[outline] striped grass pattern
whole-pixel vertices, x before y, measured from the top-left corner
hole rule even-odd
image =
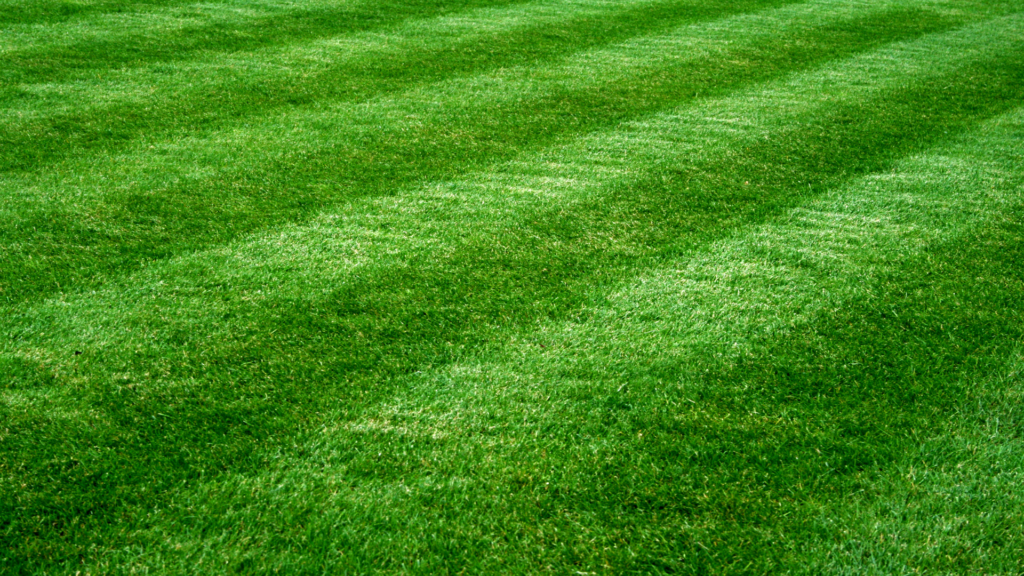
[[[398,0],[34,1],[0,0],[0,309],[0,572],[15,574],[244,573],[1021,573],[1024,569],[1024,410],[1024,14],[1016,2],[993,0]]]

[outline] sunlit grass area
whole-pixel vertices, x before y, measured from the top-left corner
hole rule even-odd
[[[1014,0],[726,0],[350,1],[0,0],[0,568],[10,574],[639,573],[1019,574],[1024,571],[1024,15]]]

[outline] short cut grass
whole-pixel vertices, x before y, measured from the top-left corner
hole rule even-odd
[[[1024,411],[1024,167],[1024,14],[1014,2],[993,0],[556,0],[360,1],[0,0],[0,309],[0,572],[15,574],[638,573],[1018,574],[1024,571]]]

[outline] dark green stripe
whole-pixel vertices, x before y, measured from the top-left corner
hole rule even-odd
[[[143,136],[151,138],[187,130],[213,129],[278,109],[332,102],[358,101],[463,74],[469,74],[530,63],[665,29],[688,22],[710,20],[747,11],[762,5],[783,5],[792,0],[721,2],[708,5],[680,4],[673,0],[624,10],[604,20],[570,18],[556,29],[548,23],[520,30],[502,31],[436,49],[420,50],[384,60],[376,58],[346,62],[305,78],[287,77],[253,86],[243,79],[231,88],[219,86],[198,92],[186,90],[141,103],[124,104],[38,119],[26,125],[7,126],[0,134],[0,170],[32,171],[68,156],[119,149]]]
[[[508,250],[498,252],[494,240],[472,236],[441,266],[385,270],[315,302],[271,299],[258,306],[262,313],[219,349],[198,333],[164,334],[182,353],[175,357],[86,357],[75,365],[83,407],[104,413],[116,426],[93,431],[34,414],[5,413],[10,431],[1,462],[39,490],[30,495],[8,493],[0,510],[16,511],[2,523],[8,543],[20,542],[42,529],[56,558],[85,549],[102,527],[117,524],[122,514],[138,515],[176,486],[228,470],[243,471],[262,467],[268,449],[292,436],[297,421],[314,427],[318,413],[345,406],[354,411],[388,397],[387,378],[455,359],[460,347],[481,347],[495,324],[527,324],[545,316],[560,318],[575,311],[595,286],[629,272],[637,261],[660,254],[672,254],[765,218],[827,186],[862,173],[887,169],[894,159],[1016,105],[1024,94],[1024,53],[1018,51],[871,101],[851,104],[784,132],[778,139],[675,174],[664,172],[603,201],[572,207],[572,213],[528,214],[510,231],[495,230]],[[139,368],[163,366],[175,376],[200,378],[204,387],[151,390],[145,398],[127,394],[109,379],[127,361]],[[591,236],[610,231],[630,238],[634,254],[605,253],[600,246],[578,241],[585,230]],[[252,308],[226,288],[222,295],[238,315]],[[92,446],[89,466],[70,465],[83,446]],[[59,536],[74,516],[92,528]],[[685,182],[707,194],[696,198]]]
[[[476,8],[514,5],[522,0],[380,0],[368,2],[341,3],[313,11],[297,7],[259,18],[240,18],[235,21],[217,21],[207,25],[171,29],[141,30],[135,35],[113,39],[91,38],[66,45],[13,51],[0,55],[0,81],[9,85],[56,82],[80,76],[86,72],[100,73],[107,70],[135,66],[184,61],[200,54],[205,57],[218,52],[226,53],[250,50],[351,33],[388,29],[412,19],[422,19]],[[0,103],[23,92],[16,90],[0,93]]]
[[[595,477],[616,477],[603,491],[566,493],[561,503],[599,515],[607,522],[623,527],[643,525],[656,510],[666,525],[717,519],[714,537],[726,548],[743,549],[759,569],[801,568],[797,544],[808,537],[819,510],[841,505],[850,494],[871,489],[879,474],[916,451],[920,438],[939,432],[967,398],[965,384],[1001,369],[1001,361],[1024,342],[1024,229],[1019,205],[1006,221],[908,262],[906,268],[882,277],[871,299],[852,304],[840,313],[763,344],[758,353],[726,366],[709,357],[701,365],[657,367],[645,372],[646,381],[693,379],[686,396],[714,416],[684,424],[669,417],[631,420],[628,413],[618,412],[626,431],[642,431],[651,438],[643,448],[660,472],[627,472],[623,464],[636,459],[636,454],[611,456],[593,470]],[[740,558],[717,558],[690,538],[671,538],[667,533],[663,549],[652,548],[635,560],[622,559],[625,566],[682,566],[667,560],[685,553],[692,566],[709,569]],[[664,491],[645,490],[635,494],[632,503],[615,496],[636,485],[666,487]],[[642,385],[625,401],[641,403],[649,391]],[[620,506],[608,506],[609,499],[618,500]]]
[[[149,0],[142,2],[131,0],[88,0],[84,1],[54,0],[9,0],[0,5],[0,26],[24,25],[56,24],[76,18],[94,14],[130,12],[134,13],[148,9],[185,4],[193,4],[195,0]]]
[[[248,479],[231,481],[191,500],[206,516],[195,522],[180,521],[181,509],[166,515],[152,538],[190,529],[219,533],[254,512],[221,519],[253,493],[267,516],[243,532],[251,537],[276,525],[308,528],[281,531],[275,550],[341,548],[352,553],[324,560],[353,568],[373,566],[396,570],[404,556],[416,550],[428,573],[435,562],[474,571],[499,557],[522,573],[537,565],[589,566],[609,562],[615,571],[715,572],[734,562],[770,573],[801,569],[801,545],[810,541],[841,542],[842,533],[821,533],[819,514],[840,508],[852,493],[870,494],[880,475],[917,452],[919,438],[940,434],[970,398],[972,382],[1001,371],[1007,356],[1024,343],[1024,230],[1020,195],[1012,193],[1024,180],[1017,174],[998,184],[1000,200],[958,203],[1008,209],[966,233],[906,256],[884,250],[888,258],[844,306],[782,335],[754,340],[755,346],[722,358],[720,342],[679,355],[618,340],[620,356],[604,347],[594,360],[580,341],[545,362],[527,356],[522,381],[514,380],[516,352],[475,374],[426,379],[426,388],[348,419],[348,423],[388,422],[377,427],[349,428],[329,420],[326,435],[315,429],[289,456],[288,476],[274,481],[270,462]],[[1004,535],[967,526],[983,560],[1013,558],[1018,532],[1009,526]],[[934,557],[932,571],[972,568],[966,558]],[[273,509],[267,490],[279,483],[291,498],[287,509]],[[624,321],[635,326],[660,306],[629,297],[639,315]],[[525,341],[556,346],[565,332],[534,333]],[[359,547],[359,541],[392,537],[393,549]],[[330,500],[330,490],[354,490],[366,496]],[[799,255],[789,252],[781,267],[805,266]],[[908,222],[928,223],[907,201]],[[236,551],[246,549],[239,534],[224,544]],[[958,513],[976,514],[978,505],[961,501]],[[895,194],[902,187],[890,181],[880,184]],[[1002,168],[1014,165],[1012,156],[997,159]],[[405,485],[410,491],[396,495],[387,490]],[[961,466],[955,456],[942,464]]]
[[[583,90],[560,93],[522,102],[498,112],[485,108],[468,111],[464,116],[441,118],[413,132],[382,127],[375,141],[352,141],[341,138],[320,151],[280,160],[261,169],[172,189],[157,195],[139,193],[107,198],[91,212],[103,215],[101,223],[83,223],[79,214],[44,211],[16,223],[0,223],[4,245],[24,247],[10,255],[0,274],[0,290],[10,304],[51,294],[61,286],[90,286],[110,274],[121,274],[144,262],[223,242],[265,226],[302,219],[328,205],[352,197],[390,193],[417,182],[445,178],[471,168],[513,157],[522,151],[706,95],[721,94],[747,84],[762,81],[885,44],[950,28],[956,23],[928,12],[900,10],[833,25],[780,32],[776,42],[767,46],[740,47],[710,56],[698,66],[648,71]],[[562,43],[544,44],[545,31],[532,31],[521,36],[510,35],[509,55],[519,43],[534,44],[541,50],[558,51]]]

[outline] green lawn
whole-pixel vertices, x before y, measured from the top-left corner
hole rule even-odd
[[[0,574],[1023,574],[1024,563],[1024,5],[1015,0],[380,0],[0,0]]]

